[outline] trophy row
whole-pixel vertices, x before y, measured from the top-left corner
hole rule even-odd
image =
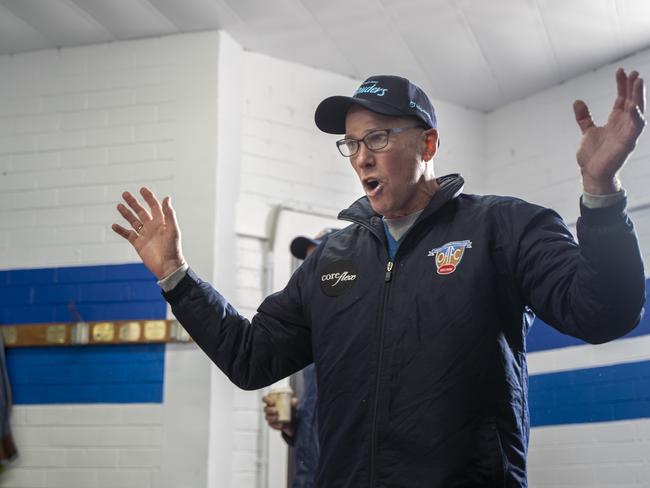
[[[1,327],[5,344],[9,347],[53,345],[115,344],[134,343],[150,343],[187,342],[191,340],[188,334],[176,320],[131,320],[124,321],[79,322],[75,323],[53,324],[8,325]]]

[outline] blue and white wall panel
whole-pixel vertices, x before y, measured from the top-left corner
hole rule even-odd
[[[530,477],[533,486],[561,486],[576,483],[582,486],[650,486],[650,317],[646,316],[635,330],[625,337],[604,345],[579,345],[537,320],[529,335],[529,393],[531,420],[533,429],[530,456]]]

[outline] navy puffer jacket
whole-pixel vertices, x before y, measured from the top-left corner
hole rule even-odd
[[[353,224],[330,236],[297,270],[284,290],[266,298],[251,322],[242,317],[220,294],[190,271],[176,288],[165,295],[178,319],[208,355],[236,385],[249,390],[264,387],[315,362],[319,388],[318,418],[321,452],[317,486],[321,488],[383,488],[526,487],[526,456],[529,432],[525,338],[535,313],[560,331],[596,344],[623,336],[638,323],[645,298],[645,276],[634,229],[625,212],[625,201],[603,209],[582,209],[578,227],[579,247],[556,212],[513,198],[462,194],[463,178],[453,175],[439,179],[440,188],[402,241],[393,261],[389,257],[381,218],[373,212],[365,196],[339,215]]]

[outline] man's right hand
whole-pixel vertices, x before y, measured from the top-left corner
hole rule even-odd
[[[117,224],[112,225],[113,230],[131,243],[145,265],[159,280],[167,276],[184,264],[181,245],[181,234],[177,222],[175,212],[172,207],[170,197],[164,197],[162,206],[152,191],[144,187],[140,189],[140,193],[150,208],[150,212],[142,206],[131,193],[125,191],[122,195],[128,207],[121,203],[117,204],[117,210],[129,223],[134,230],[129,230]]]
[[[295,411],[298,401],[297,397],[292,397],[291,402],[292,409],[291,422],[287,423],[278,421],[278,412],[274,399],[269,395],[264,395],[262,401],[267,405],[264,407],[265,419],[270,427],[276,430],[280,430],[290,437],[293,437],[295,433]]]

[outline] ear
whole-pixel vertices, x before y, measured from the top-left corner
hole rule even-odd
[[[423,146],[422,159],[427,162],[431,160],[435,155],[437,151],[438,145],[438,133],[436,129],[428,129],[423,132]]]

